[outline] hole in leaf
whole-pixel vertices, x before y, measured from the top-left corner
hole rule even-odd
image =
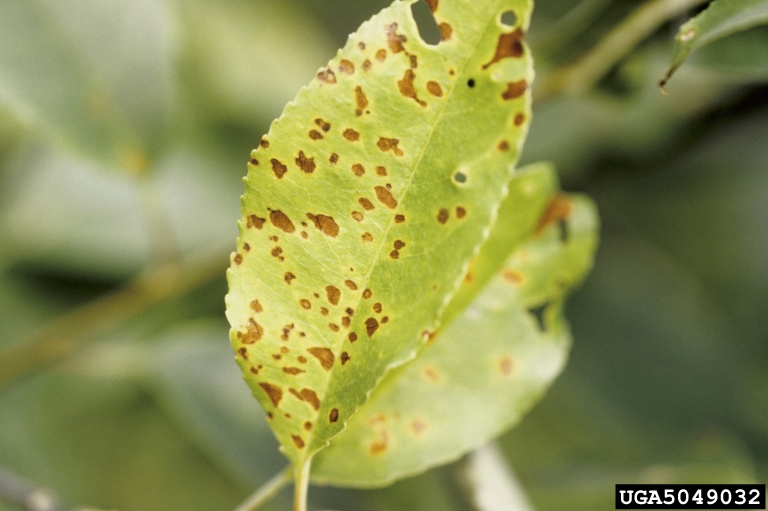
[[[470,78],[467,83],[467,84],[470,88],[474,88],[476,83],[474,79]]]
[[[414,19],[417,25],[418,30],[421,37],[424,42],[429,45],[436,45],[442,40],[442,34],[426,2],[424,1],[419,1],[411,5],[412,13]]]
[[[517,23],[517,14],[513,11],[509,10],[501,14],[500,18],[501,24],[512,27]]]

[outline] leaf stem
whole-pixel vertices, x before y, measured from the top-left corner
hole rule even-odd
[[[632,51],[635,47],[664,23],[703,3],[708,0],[653,0],[644,4],[606,34],[595,46],[576,62],[570,65],[556,70],[547,75],[534,90],[534,100],[539,101],[560,94],[579,95],[592,88],[609,70]]]
[[[271,499],[283,488],[290,482],[293,477],[293,470],[290,465],[274,476],[258,489],[247,499],[233,511],[255,511],[266,502]]]
[[[307,511],[307,498],[309,478],[311,463],[311,459],[308,459],[303,466],[295,468],[294,485],[294,511]]]

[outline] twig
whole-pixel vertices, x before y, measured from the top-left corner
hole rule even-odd
[[[146,271],[125,287],[58,318],[25,340],[0,353],[0,389],[23,376],[70,356],[84,345],[86,341],[109,332],[160,302],[183,295],[223,274],[228,262],[226,254],[221,248],[210,253],[181,262],[168,263]]]
[[[15,505],[19,506],[26,511],[75,511],[60,503],[59,499],[52,490],[35,484],[20,477],[0,466],[0,498]]]
[[[273,497],[290,482],[293,476],[293,468],[289,466],[274,476],[262,486],[253,493],[250,497],[237,507],[234,511],[255,511],[262,505]]]
[[[558,94],[580,94],[590,89],[615,65],[626,56],[641,42],[665,22],[682,14],[688,10],[709,0],[653,0],[644,4],[611,30],[600,42],[578,61],[571,65],[551,72],[534,90],[534,100],[539,101]]]

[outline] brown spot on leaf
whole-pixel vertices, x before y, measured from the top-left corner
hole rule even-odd
[[[366,289],[363,294],[363,298],[366,299],[368,299],[372,297],[372,292],[370,289]]]
[[[307,310],[311,309],[311,303],[309,300],[305,299],[301,299],[300,302],[301,307]]]
[[[330,423],[334,423],[338,421],[339,416],[339,412],[337,408],[332,408],[329,413],[329,421]]]
[[[296,375],[302,373],[306,372],[305,371],[299,368],[295,367],[283,367],[282,370],[285,373],[291,375]]]
[[[363,112],[368,106],[368,101],[361,87],[357,86],[355,90],[356,116],[361,116]]]
[[[390,253],[390,257],[393,259],[399,259],[399,252],[396,250],[392,250]]]
[[[339,64],[339,71],[349,75],[353,74],[355,70],[354,64],[350,61],[346,59],[342,59]]]
[[[316,118],[314,122],[318,126],[323,130],[321,131],[327,132],[330,130],[331,126],[328,122],[325,121],[321,118]]]
[[[388,437],[387,433],[385,431],[381,431],[379,435],[379,440],[372,442],[369,447],[369,451],[372,456],[380,455],[387,449]]]
[[[372,309],[373,307],[374,312],[379,313],[381,313],[383,309],[382,305],[380,302],[376,302],[373,306]]]
[[[329,314],[329,312],[327,308],[323,307],[321,307],[320,311],[323,316],[327,317]]]
[[[393,138],[388,138],[380,137],[377,143],[378,148],[383,152],[385,152],[389,150],[393,151],[395,155],[399,156],[403,156],[403,151],[398,148],[399,139]]]
[[[273,416],[272,412],[267,412],[267,414],[266,414],[268,419],[271,420],[275,417]]]
[[[329,329],[333,331],[334,332],[338,332],[339,330],[339,326],[333,323],[329,323]]]
[[[343,317],[342,317],[341,321],[342,325],[345,329],[349,327],[351,322],[349,317],[345,317],[347,316]]]
[[[308,236],[307,232],[303,231],[301,231],[300,235],[303,239],[307,239],[308,237]]]
[[[248,243],[244,243],[243,245],[243,249],[245,252],[249,252],[251,248],[249,244]]]
[[[251,159],[249,163],[254,166],[258,166],[259,165],[259,161],[256,159]]]
[[[395,216],[395,222],[398,223],[403,223],[405,220],[405,216],[401,214],[399,214]]]
[[[518,285],[524,283],[524,277],[521,273],[516,270],[512,269],[506,269],[502,274],[502,278],[509,283]]]
[[[449,212],[447,209],[443,208],[438,211],[437,219],[440,224],[444,224],[448,221],[449,217]]]
[[[371,233],[367,232],[366,232],[361,235],[361,237],[362,241],[367,242],[373,242],[373,237]]]
[[[297,359],[298,362],[303,364],[307,362],[307,360],[306,358],[302,356],[298,356]]]
[[[315,215],[308,213],[306,215],[308,219],[312,220],[316,228],[322,232],[327,236],[332,237],[336,237],[339,232],[339,227],[333,218],[333,217],[321,214]]]
[[[376,169],[377,176],[378,175],[383,177],[388,175],[385,167],[381,166],[377,166]]]
[[[398,203],[389,190],[385,187],[380,186],[376,186],[375,190],[377,198],[380,202],[389,208],[394,209]]]
[[[566,219],[569,217],[572,211],[572,203],[565,195],[557,194],[551,200],[539,221],[534,231],[534,235],[540,235],[546,228],[555,223]]]
[[[364,42],[359,42],[358,44],[358,48],[361,50],[365,50],[366,46]]]
[[[499,370],[502,376],[507,377],[511,375],[513,370],[513,360],[510,356],[506,356],[501,358],[499,362]]]
[[[436,12],[436,11],[438,7],[438,0],[425,0],[430,9],[432,13]]]
[[[318,410],[321,404],[316,393],[312,389],[305,388],[300,391],[300,396],[307,402],[316,410]]]
[[[341,291],[336,287],[332,285],[327,285],[325,289],[328,301],[333,305],[337,305],[341,296]]]
[[[363,220],[364,218],[362,213],[357,211],[352,211],[351,215],[353,219],[354,219],[359,222]]]
[[[317,358],[321,365],[325,370],[330,370],[333,364],[334,356],[332,352],[329,348],[319,347],[314,347],[312,348],[308,348],[307,351],[316,358]]]
[[[369,337],[371,337],[375,331],[379,328],[379,324],[377,320],[375,318],[371,317],[367,319],[366,319],[365,323],[366,327],[366,331]]]
[[[500,61],[505,58],[517,58],[522,57],[524,50],[522,42],[525,35],[521,28],[519,28],[511,33],[501,34],[494,57],[489,62],[482,66],[482,69],[486,69],[493,64]]]
[[[263,308],[258,300],[254,300],[250,302],[250,308],[256,312],[258,313],[263,311]]]
[[[416,69],[418,66],[418,59],[416,55],[410,55],[409,57],[410,61],[410,65],[411,69]]]
[[[244,347],[242,347],[238,349],[237,352],[243,359],[248,360],[248,352],[246,348]]]
[[[295,232],[295,227],[294,225],[287,215],[286,215],[280,210],[270,210],[270,215],[269,215],[271,223],[275,226],[287,233],[291,233]]]
[[[365,174],[365,170],[362,164],[357,163],[359,164],[353,164],[351,168],[354,174],[358,177],[360,177]]]
[[[438,27],[440,31],[441,35],[441,41],[447,41],[451,38],[453,30],[451,25],[446,22],[441,22]]]
[[[456,214],[457,218],[461,219],[465,217],[466,215],[466,209],[460,206],[456,208]]]
[[[416,92],[414,85],[415,75],[411,69],[407,69],[402,79],[397,82],[398,88],[401,94],[405,97],[410,98],[414,100],[423,107],[425,107],[426,103],[418,98]]]
[[[396,240],[394,243],[394,248],[398,250],[406,246],[406,243],[401,240]]]
[[[332,70],[328,69],[321,69],[317,75],[318,80],[322,82],[330,84],[334,84],[337,82],[336,77]]]
[[[357,285],[351,280],[345,280],[344,284],[351,290],[357,290]]]
[[[517,114],[516,114],[513,121],[514,125],[519,127],[521,125],[525,122],[525,116],[523,113],[519,113]]]
[[[415,436],[421,436],[426,430],[428,426],[426,422],[418,419],[413,419],[410,424],[410,428]]]
[[[404,51],[404,47],[402,43],[406,42],[407,40],[406,36],[397,33],[398,23],[393,23],[385,27],[387,36],[388,45],[390,49],[393,53],[398,53]]]
[[[295,275],[290,272],[286,272],[284,275],[284,281],[288,284],[290,285],[292,280],[293,280],[297,277]]]
[[[295,435],[291,435],[291,437],[297,449],[303,449],[305,444],[303,440],[299,436]]]
[[[343,133],[344,138],[345,138],[350,141],[358,141],[360,138],[360,133],[355,130],[351,128],[347,128]]]
[[[280,256],[282,252],[283,251],[281,247],[276,247],[271,251],[271,255],[274,257],[279,258],[282,260],[284,258],[280,257]]]
[[[283,391],[280,387],[264,382],[258,384],[265,392],[268,396],[274,407],[278,407],[283,395]]]
[[[382,62],[386,59],[387,53],[385,49],[380,49],[376,52],[375,57],[378,61]]]
[[[248,327],[245,333],[241,332],[237,332],[237,336],[241,343],[248,345],[253,344],[258,341],[262,338],[264,332],[262,327],[252,318],[250,318]]]
[[[324,138],[322,134],[318,131],[314,129],[312,129],[309,133],[309,138],[313,140],[320,140]]]
[[[373,210],[374,206],[371,201],[366,198],[360,198],[358,201],[363,208],[367,211]]]
[[[508,141],[504,140],[502,140],[498,145],[498,149],[503,152],[508,151],[510,146],[509,145]]]
[[[307,431],[311,431],[312,427],[312,423],[308,421],[306,421],[305,423],[304,421],[303,428]]]
[[[287,171],[287,167],[278,160],[272,157],[271,162],[273,171],[277,178],[280,180]]]
[[[259,230],[261,230],[266,219],[265,218],[261,218],[254,214],[248,216],[247,223],[247,227],[250,228],[254,227]]]
[[[295,160],[296,165],[303,171],[306,173],[311,173],[315,170],[316,166],[314,159],[305,155],[303,151],[300,151],[298,156]]]
[[[507,86],[507,90],[502,94],[502,98],[505,100],[515,99],[521,96],[526,92],[527,88],[527,81],[524,79],[514,82],[509,82]]]
[[[260,147],[265,149],[269,148],[269,143],[266,139],[262,139],[260,142]]]
[[[388,316],[383,316],[381,319],[381,323],[384,324],[388,322],[389,320]]]
[[[354,309],[353,309],[350,307],[349,307],[344,311],[348,314],[346,315],[353,316],[354,314]]]
[[[333,164],[335,164],[337,163],[339,159],[339,155],[336,153],[332,153],[329,158],[329,162]]]
[[[428,382],[435,383],[439,382],[439,375],[438,371],[434,368],[430,366],[425,366],[422,370],[422,375]]]
[[[340,358],[342,365],[346,364],[351,358],[349,354],[346,352],[342,352]]]
[[[363,70],[367,72],[368,71],[371,69],[372,65],[371,61],[367,59],[363,62],[362,66]]]
[[[427,88],[428,92],[434,96],[438,97],[442,97],[443,96],[443,92],[441,87],[437,82],[433,81],[429,81],[428,83],[427,81]]]
[[[243,257],[240,253],[236,253],[236,254],[234,257],[234,262],[236,265],[240,265],[242,263]]]
[[[356,342],[356,341],[358,338],[357,334],[355,332],[351,332],[348,336],[349,341],[352,343]]]

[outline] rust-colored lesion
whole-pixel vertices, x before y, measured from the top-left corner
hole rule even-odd
[[[269,217],[272,224],[276,227],[282,230],[287,233],[291,233],[295,232],[295,227],[293,223],[287,215],[280,210],[270,210],[270,214]]]
[[[315,171],[316,165],[313,157],[308,157],[303,151],[299,151],[299,153],[295,161],[296,165],[305,173],[311,173]]]
[[[425,0],[425,1],[429,7],[430,11],[433,13],[435,13],[437,9],[439,4],[439,0]]]
[[[506,377],[511,377],[513,370],[513,360],[511,356],[502,356],[498,363],[498,370],[501,376]]]
[[[321,403],[315,391],[308,388],[304,388],[299,392],[299,396],[305,401],[311,405],[316,411],[319,410]]]
[[[398,147],[400,140],[396,138],[390,138],[380,137],[377,143],[377,147],[383,152],[387,152],[391,149],[396,156],[401,156],[405,153]]]
[[[507,83],[507,90],[503,92],[502,97],[505,100],[509,100],[518,98],[522,96],[526,91],[528,87],[528,82],[524,79],[518,81],[512,82]]]
[[[305,445],[304,442],[300,436],[295,435],[291,435],[292,440],[297,449],[303,449]]]
[[[365,174],[365,169],[363,165],[359,163],[357,163],[352,165],[351,169],[354,174],[358,177],[360,177]]]
[[[331,216],[320,214],[315,215],[310,213],[305,214],[314,224],[317,229],[327,236],[335,238],[339,233],[339,226]]]
[[[266,220],[267,219],[259,217],[255,214],[252,214],[247,217],[247,228],[255,228],[261,230]]]
[[[355,130],[351,128],[347,128],[343,133],[343,137],[349,141],[354,142],[354,141],[358,141],[360,138],[360,133]]]
[[[318,361],[325,370],[330,370],[333,364],[334,360],[334,356],[332,352],[329,348],[321,347],[314,347],[312,348],[308,348],[307,351],[318,360]]]
[[[338,421],[339,417],[339,410],[336,408],[332,408],[329,413],[329,421],[330,423],[334,423]]]
[[[438,82],[432,81],[428,81],[427,84],[427,89],[429,93],[436,97],[441,97],[443,96],[443,92],[441,87]]]
[[[379,323],[378,322],[375,318],[371,317],[370,317],[365,320],[366,329],[366,333],[367,333],[369,337],[371,337],[379,327]]]
[[[540,219],[534,231],[534,235],[539,235],[550,226],[556,223],[567,219],[573,211],[573,206],[571,200],[566,196],[562,194],[556,194],[550,201],[546,209]]]
[[[449,213],[448,209],[444,208],[441,208],[438,213],[437,217],[437,221],[441,224],[445,224],[448,221],[449,217]]]
[[[333,84],[337,83],[336,77],[332,70],[328,69],[323,69],[318,72],[317,77],[321,82],[329,84]]]
[[[285,373],[291,375],[297,375],[305,372],[305,371],[299,368],[295,367],[283,367],[282,370]]]
[[[263,307],[260,303],[258,299],[256,299],[250,302],[250,308],[257,313],[259,313],[263,311]]]
[[[282,179],[282,178],[287,171],[287,166],[283,165],[277,158],[272,158],[270,161],[272,165],[272,169],[275,175],[278,179]]]
[[[450,40],[453,32],[452,26],[448,22],[443,22],[438,25],[438,27],[441,33],[441,41],[444,42]]]
[[[525,121],[526,117],[523,113],[519,113],[515,115],[513,122],[514,126],[518,127],[522,125]]]
[[[374,206],[370,200],[366,198],[362,198],[358,199],[359,204],[367,211],[373,210]]]
[[[486,69],[492,65],[506,58],[519,58],[523,56],[524,50],[523,41],[525,37],[525,33],[519,28],[513,32],[500,35],[495,54],[491,60],[482,66],[482,69]]]
[[[385,187],[381,186],[375,186],[375,192],[378,200],[388,208],[393,209],[397,207],[398,203],[391,193],[390,190]]]
[[[405,97],[410,98],[417,102],[421,107],[426,107],[426,102],[418,98],[414,85],[415,75],[412,69],[407,69],[402,79],[397,82],[398,88],[401,94]]]
[[[361,86],[357,86],[355,90],[355,100],[356,108],[355,113],[357,117],[361,116],[365,112],[367,107],[369,103],[367,98],[363,91]]]
[[[387,38],[388,45],[390,49],[393,53],[399,53],[405,50],[403,43],[407,41],[407,36],[397,33],[398,25],[397,23],[391,23],[385,27]]]
[[[349,352],[342,352],[340,358],[342,365],[345,365],[351,358],[351,356],[347,353]]]
[[[246,332],[237,332],[237,337],[241,343],[246,345],[253,344],[260,340],[263,336],[264,331],[262,326],[257,323],[253,318],[250,318],[248,326]]]
[[[501,275],[503,280],[508,283],[515,285],[520,285],[524,283],[525,279],[524,275],[518,271],[514,269],[509,268],[504,270]]]
[[[340,289],[333,285],[329,285],[325,287],[325,289],[327,298],[329,302],[333,305],[337,305],[341,296],[341,292]]]
[[[346,74],[351,75],[355,72],[355,68],[354,64],[350,61],[346,59],[342,59],[339,63],[339,71]]]
[[[263,382],[258,384],[264,391],[267,395],[272,403],[274,407],[278,407],[281,400],[283,396],[283,391],[280,387],[264,382]]]

